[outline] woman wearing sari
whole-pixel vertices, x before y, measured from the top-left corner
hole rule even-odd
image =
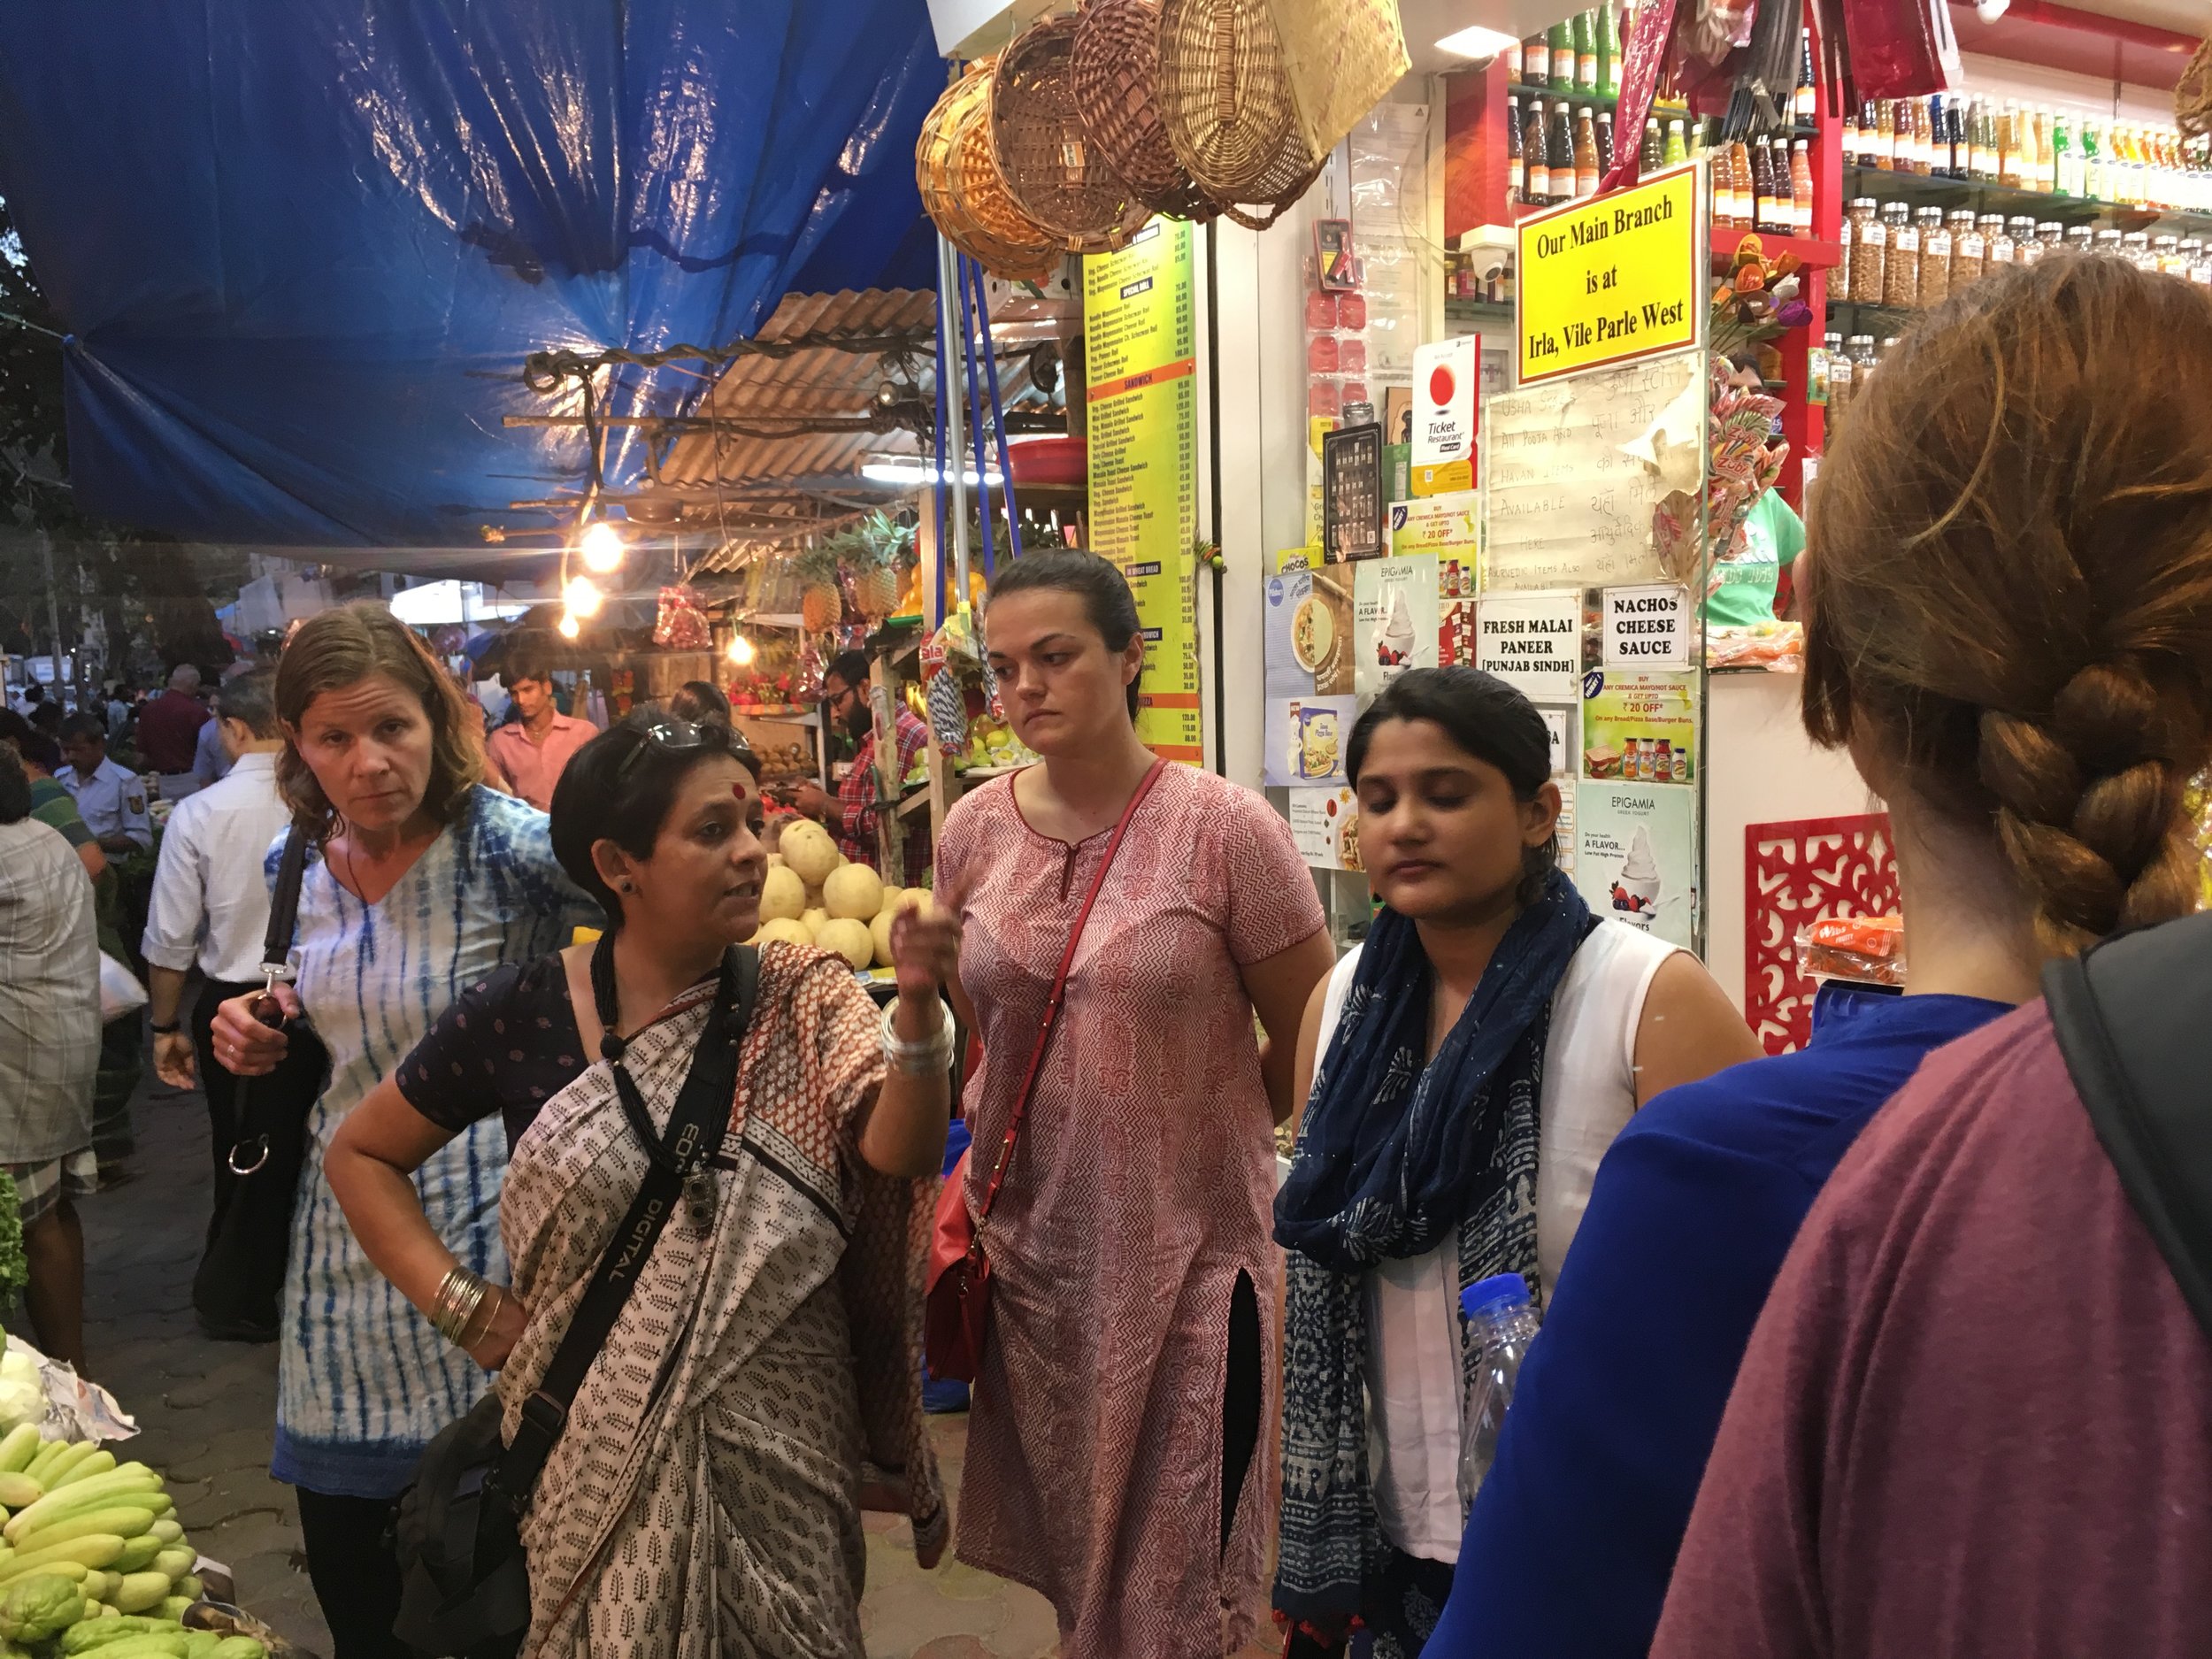
[[[692,1194],[656,1244],[538,1481],[520,1529],[531,1571],[530,1655],[860,1655],[861,1491],[897,1488],[926,1565],[942,1550],[948,1524],[918,1402],[919,1282],[931,1197],[949,1111],[950,1018],[940,994],[957,947],[956,922],[907,914],[894,932],[900,995],[882,1019],[842,960],[807,947],[766,944],[707,1214]],[[603,939],[500,972],[464,995],[403,1064],[348,1120],[326,1162],[331,1184],[367,1253],[396,1286],[500,1379],[510,1440],[649,1164],[617,1090],[618,1062],[660,1135],[693,1059],[731,947],[756,931],[764,869],[757,760],[726,725],[634,716],[580,750],[554,793],[552,844],[565,868],[603,904],[612,926]],[[514,1283],[489,1286],[462,1269],[421,1218],[411,1172],[462,1125],[501,1113],[513,1143],[500,1216]]]

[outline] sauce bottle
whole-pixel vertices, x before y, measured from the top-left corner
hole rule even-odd
[[[1647,118],[1640,150],[1640,173],[1647,174],[1658,171],[1664,164],[1665,146],[1659,121],[1655,117]]]
[[[1687,160],[1684,120],[1678,119],[1669,119],[1665,130],[1663,165],[1671,166]]]
[[[1810,237],[1813,234],[1813,183],[1808,140],[1799,139],[1793,143],[1791,160],[1793,229],[1798,235]]]
[[[1508,165],[1507,198],[1509,204],[1529,202],[1526,160],[1520,97],[1517,92],[1509,93],[1507,103],[1506,148]]]
[[[1543,101],[1540,98],[1531,98],[1523,138],[1525,173],[1525,196],[1529,203],[1539,206],[1548,204],[1552,198],[1551,173],[1548,154]]]
[[[1793,94],[1792,112],[1793,121],[1799,124],[1813,124],[1816,114],[1816,96],[1813,58],[1809,27],[1801,27],[1801,50],[1798,79]]]
[[[1893,101],[1883,100],[1876,104],[1877,134],[1873,152],[1873,165],[1879,171],[1894,171],[1898,140],[1895,124],[1896,105]]]
[[[1599,165],[1601,176],[1611,174],[1615,163],[1615,143],[1614,118],[1612,111],[1603,111],[1598,113],[1596,140]]]
[[[1597,194],[1601,173],[1592,110],[1585,104],[1577,111],[1573,143],[1574,195],[1578,199]]]

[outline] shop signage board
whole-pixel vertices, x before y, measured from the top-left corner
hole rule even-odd
[[[1685,786],[1694,783],[1700,757],[1695,674],[1687,672],[1624,672],[1593,670],[1584,680],[1582,773],[1594,781],[1615,780]]]
[[[1565,703],[1578,697],[1582,673],[1582,593],[1578,590],[1487,595],[1478,600],[1475,666],[1503,679],[1535,703]]]
[[[1638,186],[1585,199],[1523,219],[1517,227],[1516,330],[1519,381],[1525,387],[1698,345],[1702,342],[1707,313],[1701,202],[1706,171],[1701,161],[1663,172]]]
[[[1607,588],[1603,595],[1603,664],[1609,669],[1674,669],[1689,667],[1693,663],[1692,645],[1696,619],[1685,589],[1675,583],[1656,583]]]
[[[1675,490],[1694,495],[1701,490],[1706,413],[1705,355],[1694,350],[1487,397],[1483,418],[1484,515],[1481,539],[1483,593],[1655,582],[1667,576],[1653,542],[1654,511]]]
[[[1429,495],[1473,487],[1479,403],[1479,339],[1473,335],[1462,335],[1416,347],[1413,356],[1414,375],[1409,463],[1415,478],[1431,487],[1416,492]]]
[[[1204,763],[1197,641],[1194,546],[1197,535],[1195,328],[1191,226],[1156,219],[1123,250],[1083,259],[1084,319],[1087,344],[1089,544],[1121,568],[1133,590],[1148,653],[1140,688],[1139,736],[1156,754],[1197,765]]]
[[[1686,950],[1694,949],[1699,861],[1695,829],[1696,791],[1658,784],[1583,781],[1578,791],[1575,880],[1594,913],[1621,919]]]
[[[1357,801],[1348,787],[1291,788],[1286,793],[1287,815],[1292,833],[1302,861],[1311,868],[1358,871],[1364,867],[1360,859]]]

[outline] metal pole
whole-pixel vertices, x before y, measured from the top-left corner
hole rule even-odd
[[[945,401],[947,412],[946,441],[936,462],[946,475],[952,499],[951,525],[955,604],[965,603],[969,594],[969,552],[966,521],[967,495],[964,476],[966,446],[962,396],[948,395]],[[963,354],[951,347],[961,327],[960,291],[956,250],[940,234],[938,241],[938,302],[946,339],[945,372],[962,376]]]
[[[61,639],[57,585],[50,536],[43,530],[39,534],[50,614],[51,691],[58,699],[64,695],[64,687],[61,668]]]

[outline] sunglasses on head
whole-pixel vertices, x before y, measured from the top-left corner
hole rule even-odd
[[[680,755],[718,745],[749,768],[757,771],[757,760],[744,734],[734,726],[714,723],[698,724],[665,715],[627,728],[640,739],[618,765],[614,781],[621,782],[649,749],[671,755]]]

